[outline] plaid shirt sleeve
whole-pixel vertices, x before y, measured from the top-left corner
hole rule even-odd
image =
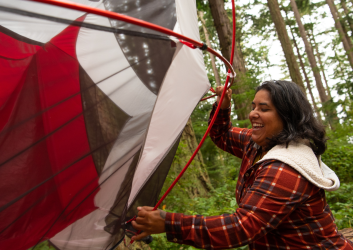
[[[232,154],[240,158],[243,156],[244,148],[248,143],[251,137],[251,130],[242,128],[232,127],[232,124],[230,120],[230,115],[231,109],[230,107],[227,109],[220,109],[214,124],[209,134],[212,140],[217,146],[223,150]],[[209,120],[209,124],[213,117],[217,107],[217,103],[215,103],[211,112]]]
[[[213,216],[207,217],[199,215],[188,216],[183,214],[173,213],[167,213],[165,223],[167,238],[170,241],[190,245],[201,248],[214,249],[234,248],[251,243],[264,236],[272,230],[277,228],[298,206],[305,205],[306,201],[310,196],[320,190],[304,178],[295,170],[289,166],[281,162],[272,160],[263,163],[247,177],[255,179],[252,186],[247,187],[240,204],[235,213],[230,215]]]

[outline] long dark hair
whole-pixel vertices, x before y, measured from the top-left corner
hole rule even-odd
[[[299,87],[299,86],[292,82],[288,81],[265,81],[256,89],[256,93],[261,90],[267,90],[270,94],[271,100],[283,122],[284,126],[283,130],[277,135],[271,138],[268,138],[269,141],[268,148],[269,149],[278,144],[284,144],[288,147],[290,141],[298,142],[302,139],[307,139],[310,143],[312,149],[316,155],[320,155],[324,153],[326,149],[326,143],[327,139],[326,134],[325,127],[314,117],[313,110],[305,95]]]

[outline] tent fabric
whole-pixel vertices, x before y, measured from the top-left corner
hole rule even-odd
[[[31,2],[15,0],[11,1],[0,0],[0,116],[0,179],[0,222],[0,249],[27,249],[48,238],[57,249],[74,250],[109,249],[124,236],[124,222],[135,214],[137,206],[155,204],[175,153],[181,133],[192,111],[209,87],[201,52],[197,50],[192,50],[158,32],[103,17],[77,11]],[[121,13],[160,25],[199,41],[195,1],[167,0],[122,1],[118,0],[95,1],[75,0],[79,3]]]

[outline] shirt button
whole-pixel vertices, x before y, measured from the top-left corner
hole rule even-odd
[[[176,243],[178,241],[177,238],[175,238],[172,240]]]
[[[244,175],[247,177],[250,175],[247,173]]]

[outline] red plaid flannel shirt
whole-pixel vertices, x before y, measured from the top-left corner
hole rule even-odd
[[[209,135],[218,147],[242,159],[242,163],[236,188],[236,199],[239,206],[235,213],[230,215],[208,216],[195,215],[191,216],[175,213],[167,213],[165,223],[167,239],[173,242],[190,245],[201,248],[214,249],[233,248],[249,244],[249,249],[353,249],[353,244],[338,232],[331,212],[326,202],[324,190],[318,188],[308,181],[295,170],[286,164],[275,160],[270,160],[257,164],[252,164],[257,153],[258,147],[251,139],[252,130],[233,127],[230,121],[230,109],[226,110],[221,110]],[[215,112],[216,103],[211,113],[210,120]]]

